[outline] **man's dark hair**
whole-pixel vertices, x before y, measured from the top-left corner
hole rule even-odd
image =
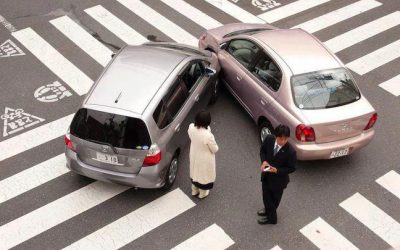
[[[290,130],[288,126],[280,124],[281,125],[278,125],[275,129],[275,136],[278,137],[290,137]]]
[[[195,126],[198,128],[203,128],[207,129],[211,122],[211,117],[210,112],[206,111],[201,111],[196,115],[195,120]]]

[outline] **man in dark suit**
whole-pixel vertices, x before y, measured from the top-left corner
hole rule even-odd
[[[278,207],[284,190],[289,182],[289,173],[295,172],[296,156],[296,152],[288,142],[288,138],[290,137],[290,129],[284,125],[278,125],[275,130],[275,135],[268,135],[265,139],[261,147],[260,153],[262,174],[261,175],[263,200],[264,208],[258,211],[257,214],[263,217],[258,220],[258,224],[277,224],[277,215],[276,210]]]

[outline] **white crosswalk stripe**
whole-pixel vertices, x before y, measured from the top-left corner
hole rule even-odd
[[[313,19],[298,25],[297,25],[292,28],[302,28],[310,33],[314,33],[321,30],[336,24],[345,20],[361,14],[367,11],[382,5],[383,4],[374,0],[361,0],[359,1],[336,10]]]
[[[219,22],[198,9],[193,7],[193,6],[182,0],[160,0],[183,15],[190,19],[194,22],[206,29],[212,29],[224,25]]]
[[[16,174],[5,179],[0,181],[0,204],[8,200],[13,198],[41,185],[66,173],[70,171],[65,167],[65,158],[64,153],[34,166]]]
[[[134,13],[165,34],[177,42],[187,44],[197,47],[198,39],[186,31],[157,12],[145,4],[141,1],[137,0],[116,0]]]
[[[271,248],[271,250],[282,250],[277,244],[275,247]]]
[[[67,247],[64,249],[116,249],[120,248],[177,216],[195,206],[195,204],[178,188],[159,198],[130,213],[89,235],[81,239]]]
[[[341,234],[330,225],[326,221],[319,217],[301,229],[300,230],[301,233],[320,249],[332,250],[341,249],[352,250],[359,249],[355,246]]]
[[[9,248],[13,247],[71,218],[82,213],[127,190],[130,187],[116,185],[102,182],[95,182],[58,199],[21,217],[18,218],[0,227],[0,237],[2,246]]]
[[[126,43],[130,45],[138,45],[148,41],[147,39],[124,22],[100,5],[99,5],[86,9],[85,8],[85,12],[111,32],[119,38]]]
[[[233,3],[230,2],[226,0],[203,0],[205,1],[224,12],[238,20],[244,23],[265,23],[263,20],[256,16],[241,8]]]
[[[396,96],[399,96],[400,94],[400,75],[398,75],[380,84],[379,85],[379,86],[387,91],[392,94]]]
[[[273,9],[262,14],[258,15],[258,17],[264,20],[268,23],[273,23],[280,20],[299,13],[307,10],[322,4],[329,2],[331,0],[298,0],[294,2],[275,9]]]
[[[386,189],[392,193],[400,199],[400,174],[399,174],[395,171],[393,170],[376,180],[376,182]]]
[[[397,11],[385,16],[363,25],[347,32],[329,40],[323,43],[330,49],[335,53],[336,53],[365,40],[385,31],[396,26],[400,24],[400,11]]]
[[[188,249],[195,250],[209,249],[220,250],[226,249],[234,244],[234,241],[226,234],[222,228],[215,224],[214,224],[200,232],[178,245],[171,250],[184,250]]]
[[[68,38],[72,41],[85,52],[89,55],[104,67],[110,60],[113,52],[97,40],[90,34],[82,28],[82,27],[67,16],[65,16],[49,21],[53,25]]]
[[[41,37],[33,30],[31,28],[28,28],[11,33],[21,44],[22,44],[38,59],[56,75],[68,85],[79,95],[83,95],[87,93],[93,82],[88,76],[78,69],[78,68],[62,55],[53,47]]]
[[[391,246],[396,247],[400,246],[400,224],[382,210],[376,206],[359,193],[357,193],[352,196],[339,204],[344,209],[367,227]]]
[[[358,74],[363,75],[371,71],[392,61],[400,57],[400,40],[396,41],[383,47],[368,54],[349,63],[346,66]]]
[[[59,137],[64,135],[67,131],[69,125],[73,118],[74,114],[72,114],[48,123],[6,140],[0,142],[0,161],[1,161],[19,154],[25,151],[33,148],[48,142]]]

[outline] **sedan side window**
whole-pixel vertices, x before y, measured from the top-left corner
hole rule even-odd
[[[205,70],[203,65],[202,65],[200,61],[193,63],[186,69],[182,75],[182,79],[187,88],[188,91],[191,92],[194,86],[204,74]]]
[[[254,68],[253,70],[252,68],[252,73],[259,79],[268,87],[275,91],[279,89],[281,83],[282,77],[282,73],[275,62],[269,58],[266,54],[263,54],[258,60]]]
[[[254,43],[247,40],[234,40],[229,43],[229,45],[227,48],[228,53],[230,54],[245,67],[248,68],[253,60],[254,60],[259,50],[259,47],[255,44]]]

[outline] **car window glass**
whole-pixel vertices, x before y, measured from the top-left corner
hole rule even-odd
[[[249,41],[245,40],[234,40],[229,43],[229,45],[227,48],[228,53],[229,53],[238,61],[245,67],[248,68],[253,60],[254,60],[259,50],[259,47],[253,43]]]
[[[171,121],[171,117],[170,117],[168,112],[167,111],[164,101],[161,101],[158,105],[153,114],[153,118],[159,128],[163,128],[167,126]]]
[[[259,58],[251,72],[258,78],[268,87],[275,91],[279,89],[281,82],[282,77],[282,73],[274,61],[271,60],[267,55],[263,53],[263,55]]]
[[[202,62],[197,62],[193,63],[186,69],[182,75],[182,79],[184,82],[188,91],[191,92],[193,87],[196,83],[204,74],[204,66],[200,63]]]

